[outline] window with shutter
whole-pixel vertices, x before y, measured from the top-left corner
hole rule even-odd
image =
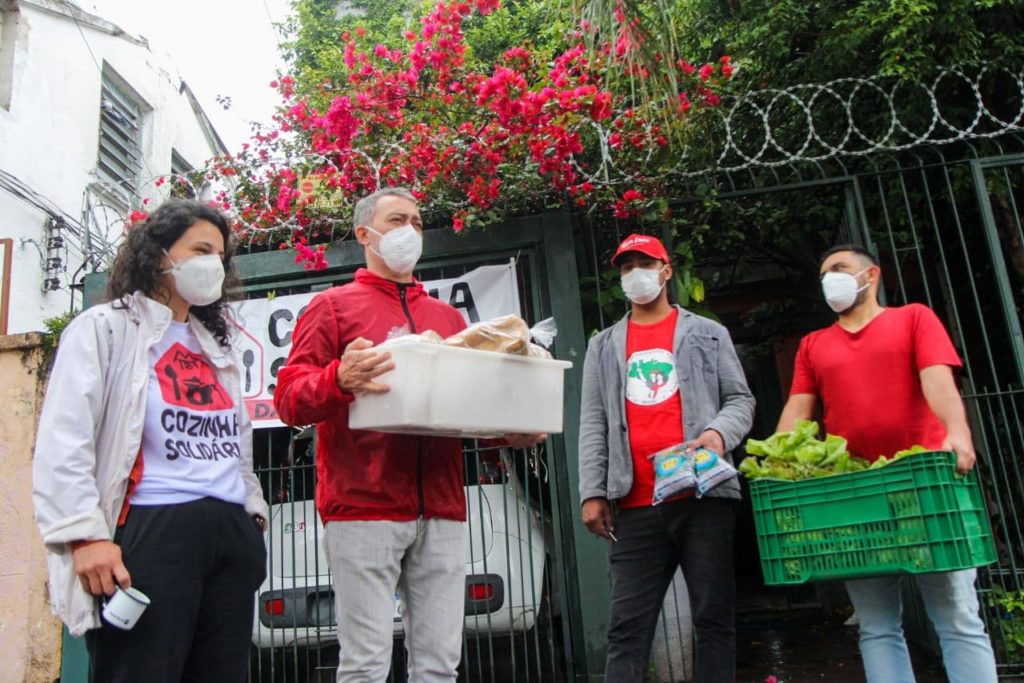
[[[105,76],[102,80],[98,162],[97,168],[100,179],[110,184],[114,190],[130,203],[130,198],[136,194],[141,163],[140,132],[142,113],[138,104]]]

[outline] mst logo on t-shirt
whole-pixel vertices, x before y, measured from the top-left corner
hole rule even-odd
[[[678,382],[673,355],[668,349],[654,348],[633,353],[627,361],[626,399],[635,404],[645,406],[658,404],[672,397],[678,390]]]

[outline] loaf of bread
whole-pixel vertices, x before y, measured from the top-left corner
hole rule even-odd
[[[529,329],[524,320],[515,315],[506,315],[487,321],[474,324],[462,331],[445,339],[444,343],[452,346],[505,353],[517,355],[528,355],[530,343],[529,338]]]

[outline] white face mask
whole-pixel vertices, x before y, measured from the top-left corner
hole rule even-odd
[[[225,275],[224,266],[220,256],[216,254],[199,255],[182,261],[176,262],[171,258],[168,252],[163,250],[174,267],[162,272],[173,276],[177,293],[191,305],[204,306],[216,301],[222,296],[222,287]]]
[[[870,268],[866,268],[854,275],[840,272],[828,272],[821,279],[822,288],[826,302],[834,312],[841,313],[852,307],[856,301],[858,294],[868,288],[868,283],[858,288],[856,278]]]
[[[393,272],[405,275],[412,272],[421,256],[423,237],[411,223],[382,234],[369,226],[365,226],[369,231],[381,237],[378,244],[379,251],[370,245],[370,249],[382,259],[387,267]]]
[[[664,286],[660,281],[660,274],[664,271],[664,266],[656,270],[636,267],[621,277],[621,285],[626,296],[631,302],[642,305],[654,301],[660,294]]]

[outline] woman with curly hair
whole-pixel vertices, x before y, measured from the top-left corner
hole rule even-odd
[[[193,201],[171,199],[127,233],[110,273],[108,303],[91,307],[75,318],[62,335],[40,418],[34,461],[34,506],[48,555],[52,606],[74,635],[86,635],[93,681],[245,681],[256,590],[264,578],[266,554],[262,533],[269,511],[252,468],[251,427],[241,394],[238,368],[231,350],[225,284],[232,282],[232,242],[228,223],[218,211]],[[125,630],[100,618],[100,597],[112,595],[117,587],[140,590],[151,602],[132,630]]]

